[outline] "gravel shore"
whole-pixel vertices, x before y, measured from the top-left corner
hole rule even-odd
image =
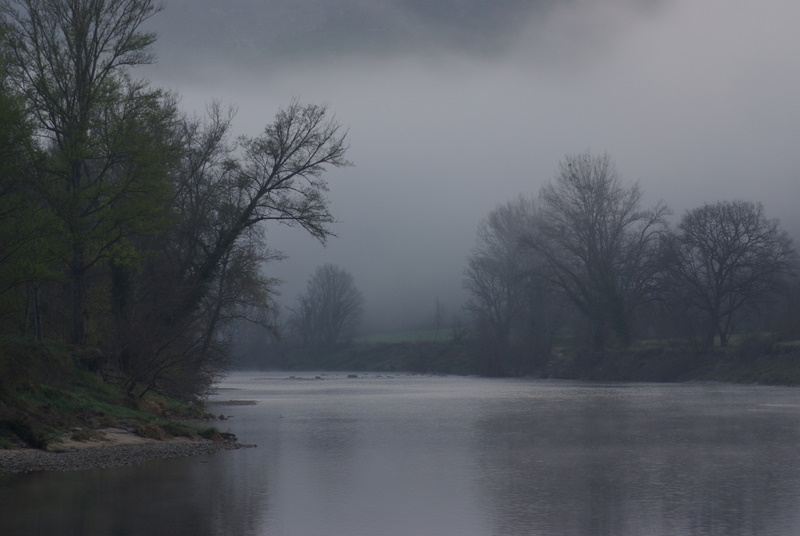
[[[152,459],[189,456],[212,453],[224,450],[231,450],[250,447],[255,445],[244,445],[233,441],[215,442],[209,440],[197,441],[176,440],[134,444],[102,445],[63,452],[50,452],[34,450],[0,450],[0,473],[12,473],[42,471],[68,471],[138,465]]]

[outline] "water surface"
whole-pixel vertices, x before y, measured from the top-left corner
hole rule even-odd
[[[800,390],[785,388],[699,384],[677,385],[615,384],[443,377],[327,374],[236,373],[223,384],[215,400],[255,400],[255,405],[216,405],[211,411],[231,416],[220,427],[259,447],[191,458],[154,461],[139,467],[78,472],[13,475],[0,478],[0,534],[156,534],[307,536],[508,535],[783,535],[800,533]]]

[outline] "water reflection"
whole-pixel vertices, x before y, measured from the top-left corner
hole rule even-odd
[[[560,535],[780,535],[800,533],[800,440],[800,408],[797,390],[716,385],[597,385],[576,383],[399,376],[394,378],[330,376],[323,382],[302,382],[240,374],[232,378],[223,397],[258,400],[257,405],[225,407],[231,432],[260,447],[196,458],[155,461],[140,467],[83,472],[22,475],[0,478],[0,534],[86,534],[334,536],[425,534],[469,536]]]
[[[458,430],[464,430],[462,421],[443,417],[448,400],[440,400],[435,390],[416,391],[417,383],[399,379],[396,383],[372,380],[363,382],[342,382],[342,389],[321,388],[317,394],[299,393],[281,383],[271,385],[272,393],[264,402],[279,411],[282,417],[273,434],[240,421],[248,433],[261,434],[259,441],[269,445],[280,466],[270,488],[270,495],[276,498],[273,511],[277,514],[264,528],[263,534],[278,535],[324,534],[329,535],[457,534],[461,535],[482,534],[481,522],[468,477],[461,469],[471,447]],[[454,412],[462,413],[464,408],[456,403]],[[256,391],[241,396],[259,396]]]
[[[728,535],[797,533],[800,528],[796,514],[800,476],[798,463],[798,417],[756,411],[753,400],[743,400],[741,388],[713,387],[708,390],[675,386],[661,387],[595,388],[572,393],[577,396],[528,397],[500,404],[489,403],[478,420],[482,489],[492,507],[494,534],[585,534],[590,535],[653,534]],[[510,414],[517,420],[517,426],[507,427],[503,419]]]
[[[0,535],[80,535],[84,536],[133,535],[180,535],[257,534],[263,516],[269,508],[266,494],[268,475],[264,473],[252,474],[245,457],[230,456],[226,463],[216,463],[230,453],[222,453],[212,456],[152,461],[142,466],[77,472],[41,473],[5,477],[0,483]]]

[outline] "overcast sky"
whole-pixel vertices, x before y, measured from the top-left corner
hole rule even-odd
[[[708,201],[737,198],[760,201],[796,235],[800,227],[800,125],[800,3],[795,0],[493,0],[227,0],[168,0],[164,11],[151,21],[160,38],[156,45],[159,63],[138,72],[158,85],[179,91],[186,109],[200,111],[214,98],[238,106],[236,132],[256,135],[290,99],[327,104],[350,133],[352,167],[328,172],[336,237],[325,248],[297,229],[269,228],[268,242],[290,258],[266,267],[267,274],[283,279],[283,300],[291,305],[315,266],[330,261],[350,271],[367,298],[367,318],[372,326],[405,328],[432,315],[436,296],[457,313],[464,299],[461,283],[465,260],[473,246],[477,225],[493,207],[521,193],[534,193],[552,177],[562,156],[588,150],[610,153],[625,180],[640,182],[648,204],[663,199],[677,214]]]

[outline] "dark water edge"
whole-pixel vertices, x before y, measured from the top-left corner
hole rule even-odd
[[[640,344],[628,350],[609,351],[596,357],[570,348],[558,349],[545,359],[524,363],[514,370],[493,370],[489,377],[521,377],[602,381],[664,382],[711,381],[749,384],[795,386],[800,385],[800,345],[770,341],[746,341],[735,347],[702,352],[682,344]],[[261,370],[403,372],[466,375],[488,375],[484,354],[470,342],[425,342],[347,343],[328,350],[297,348],[267,348],[264,353],[238,365],[244,370]]]

